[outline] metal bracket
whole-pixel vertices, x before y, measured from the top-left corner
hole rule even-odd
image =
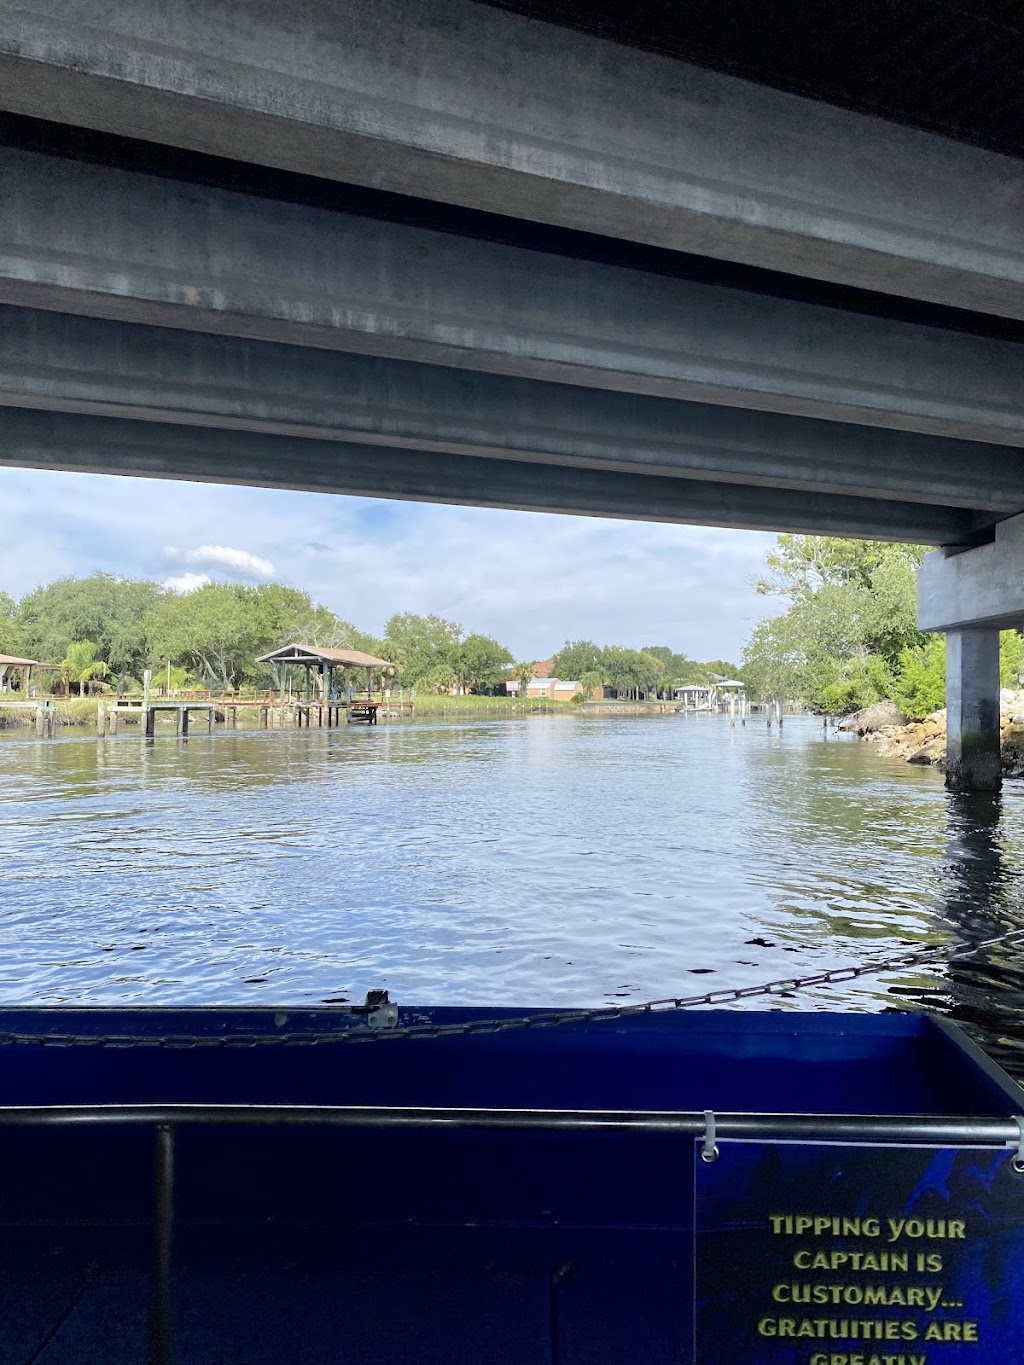
[[[1014,1121],[1018,1130],[1018,1141],[1016,1150],[1011,1160],[1011,1164],[1016,1172],[1024,1174],[1024,1116],[1014,1116]]]
[[[397,1028],[399,1015],[398,1005],[389,1001],[387,990],[372,990],[367,993],[365,1008],[367,1026],[374,1031]]]
[[[720,1154],[716,1141],[716,1120],[713,1110],[704,1111],[705,1131],[700,1153],[701,1159],[707,1163],[711,1163],[717,1160]]]

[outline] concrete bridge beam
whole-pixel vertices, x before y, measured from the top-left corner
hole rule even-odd
[[[556,382],[1024,447],[1024,344],[912,324],[396,223],[7,148],[0,150],[0,303],[409,360]]]
[[[788,530],[945,544],[971,536],[976,519],[963,509],[773,488],[751,488],[728,483],[533,463],[221,429],[11,408],[0,413],[0,466],[168,478],[583,515],[768,530]]]
[[[330,351],[0,306],[0,405],[115,416],[464,455],[554,464],[945,506],[1004,516],[1024,510],[1024,449],[677,401]]]
[[[925,557],[918,576],[918,627],[925,631],[953,631],[989,626],[996,629],[1019,628],[1024,621],[1024,514],[999,521],[992,529],[990,542],[959,553],[938,550]]]
[[[0,101],[10,110],[157,142],[666,247],[1015,318],[1024,318],[1024,180],[1016,160],[464,0],[244,0],[61,0],[10,0],[0,11]]]

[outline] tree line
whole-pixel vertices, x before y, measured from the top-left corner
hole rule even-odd
[[[780,535],[766,558],[765,572],[757,583],[758,592],[784,600],[784,611],[759,623],[743,654],[744,675],[757,696],[802,700],[814,711],[833,714],[850,712],[889,699],[909,718],[921,718],[945,705],[945,635],[924,635],[916,625],[916,572],[927,547],[800,535]],[[1000,671],[1003,686],[1017,686],[1024,660],[1024,642],[1019,631],[1009,630],[1000,636]]]
[[[173,688],[203,687],[218,690],[285,685],[284,669],[255,663],[258,657],[293,642],[361,651],[392,662],[396,671],[387,679],[395,686],[442,692],[502,693],[509,677],[529,681],[536,662],[516,662],[511,651],[490,635],[465,631],[459,624],[435,614],[396,613],[388,620],[382,637],[366,633],[299,590],[279,584],[210,583],[186,593],[173,592],[154,582],[98,573],[83,577],[63,577],[16,599],[0,591],[0,653],[61,665],[59,672],[45,674],[47,686],[62,680],[79,692],[98,685],[122,692],[137,689],[147,667],[162,675],[169,667]],[[580,680],[588,690],[603,684],[628,697],[664,693],[686,682],[705,682],[714,674],[734,676],[735,666],[718,660],[702,666],[662,645],[639,650],[568,641],[555,660],[557,677]]]
[[[261,655],[294,641],[363,651],[394,663],[393,685],[434,691],[503,692],[508,677],[526,684],[536,668],[534,661],[518,661],[500,641],[433,614],[396,613],[380,637],[365,632],[299,590],[279,584],[213,583],[179,594],[152,582],[99,573],[83,577],[64,577],[16,599],[0,590],[0,653],[60,664],[60,672],[44,675],[49,686],[62,678],[76,691],[100,684],[121,691],[139,687],[144,669],[171,670],[173,687],[283,687],[284,673],[254,662]],[[843,713],[889,698],[909,717],[922,716],[942,706],[945,698],[945,638],[916,630],[916,575],[925,547],[783,534],[768,554],[757,591],[780,601],[784,609],[755,626],[739,667],[725,660],[698,662],[662,644],[637,649],[577,639],[565,642],[553,661],[554,676],[580,682],[588,693],[605,686],[623,697],[671,696],[674,688],[740,676],[755,698],[800,700],[818,712]],[[1024,665],[1024,641],[1016,630],[1001,635],[1002,684],[1016,685]]]
[[[588,640],[567,641],[553,660],[552,672],[557,678],[580,681],[586,694],[603,687],[611,688],[619,697],[643,700],[653,697],[671,697],[675,688],[688,685],[708,685],[717,680],[733,679],[738,676],[737,666],[724,660],[696,661],[663,645],[648,645],[639,650],[615,645],[599,646]]]
[[[300,590],[274,583],[256,586],[213,582],[186,593],[175,593],[154,582],[98,573],[83,577],[64,577],[34,590],[18,600],[0,591],[0,653],[61,665],[58,676],[80,690],[99,680],[121,692],[139,687],[144,669],[171,669],[173,686],[230,690],[247,686],[284,686],[284,669],[256,663],[258,657],[291,642],[361,651],[395,663],[394,684],[439,690],[496,690],[502,686],[513,654],[495,640],[479,633],[465,634],[459,625],[435,615],[394,614],[381,638],[361,630]]]

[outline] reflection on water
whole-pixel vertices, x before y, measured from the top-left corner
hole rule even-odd
[[[947,801],[947,835],[946,890],[942,914],[964,949],[1021,926],[1020,867],[1019,789],[1015,783],[1004,796],[948,796]],[[1024,1077],[1024,1038],[1021,1033],[1021,1006],[1024,1001],[1024,949],[1018,944],[999,944],[958,958],[950,963],[942,1002],[952,1016],[971,1030],[988,1051]]]
[[[864,955],[938,942],[953,951],[1023,924],[1024,792],[1012,783],[998,800],[946,796],[937,773],[877,757],[869,745],[823,737],[818,723],[790,718],[783,732],[709,717],[595,718],[569,715],[296,732],[227,732],[189,739],[0,738],[0,1002],[305,1003],[361,999],[368,987],[386,986],[399,1002],[591,1004],[746,985],[852,963]],[[924,970],[911,969],[776,999],[772,1007],[873,1010],[928,1005],[960,1019],[1006,1064],[1024,1075],[1017,1019],[1024,992],[1023,949],[1003,947]]]

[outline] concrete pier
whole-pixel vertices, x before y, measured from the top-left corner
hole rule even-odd
[[[956,791],[994,791],[1000,786],[999,735],[999,631],[1019,627],[1024,623],[1024,513],[998,523],[992,530],[989,542],[963,552],[935,551],[925,557],[918,578],[918,627],[925,631],[943,631],[947,637],[947,701],[948,753],[947,786]]]
[[[999,629],[993,626],[947,631],[947,758],[946,785],[951,791],[964,792],[996,791],[1001,785],[1000,727]]]

